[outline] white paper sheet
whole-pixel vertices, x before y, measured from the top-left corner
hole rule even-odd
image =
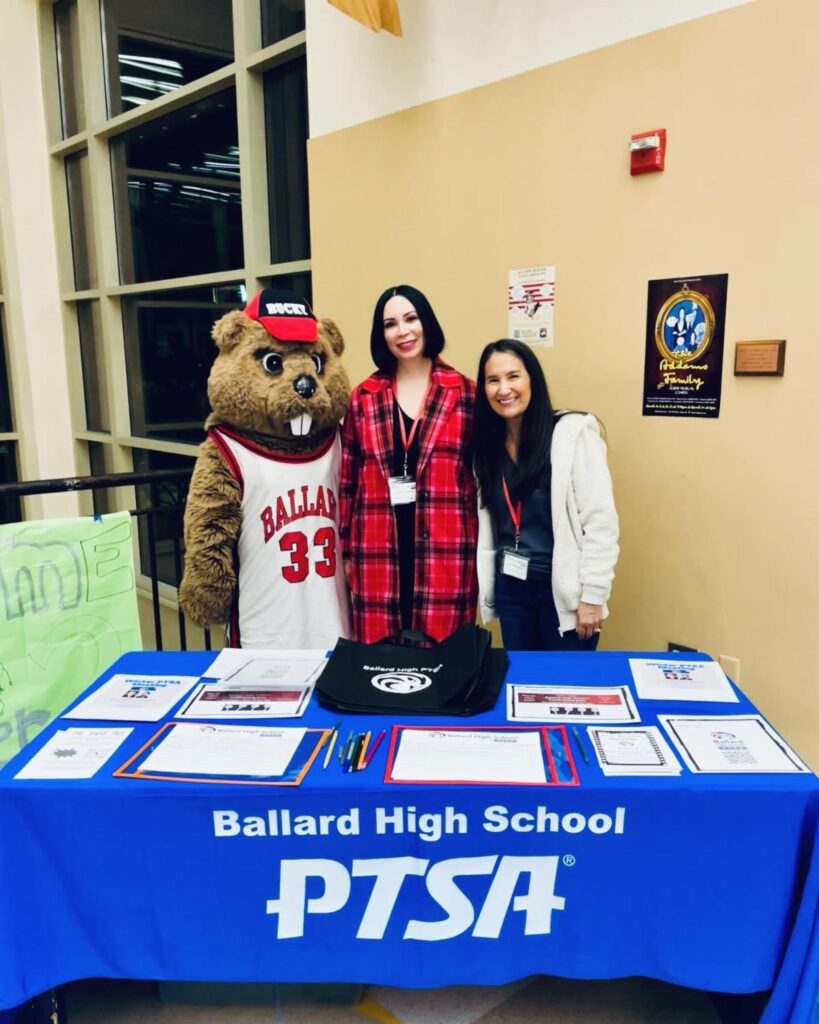
[[[663,659],[642,659],[630,658],[629,662],[638,697],[643,700],[690,701],[737,703],[738,698],[720,665],[713,661],[690,661],[668,657]]]
[[[85,779],[93,777],[133,731],[131,727],[117,728],[92,728],[71,727],[54,733],[43,746],[15,775],[15,779]]]
[[[542,734],[536,730],[525,730],[405,729],[400,730],[400,740],[391,776],[398,781],[509,783],[546,783]]]
[[[312,686],[289,685],[260,687],[222,682],[203,684],[196,689],[185,704],[176,714],[177,718],[213,719],[260,718],[289,718],[303,716],[313,690]]]
[[[691,771],[709,773],[803,773],[811,771],[760,715],[749,714],[732,716],[685,716],[659,715],[658,718]]]
[[[602,771],[606,775],[678,775],[681,771],[681,765],[658,728],[654,726],[612,728],[593,726],[588,729],[588,735]]]
[[[115,674],[76,706],[61,717],[91,720],[157,721],[164,717],[188,692],[199,679],[195,676],[162,676]]]
[[[582,724],[593,722],[639,722],[640,718],[628,686],[609,687],[520,684],[508,684],[507,689],[507,718],[511,721],[566,721]]]
[[[224,648],[202,674],[209,679],[228,680],[235,683],[249,683],[255,685],[276,683],[307,684],[315,681],[326,663],[326,651],[317,649],[299,650],[267,650]]]
[[[224,776],[238,775],[264,778],[284,775],[307,730],[300,728],[277,728],[273,727],[180,723],[174,725],[139,766],[140,771],[153,773],[194,774]]]

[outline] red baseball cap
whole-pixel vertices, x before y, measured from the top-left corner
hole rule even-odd
[[[316,342],[318,334],[318,321],[306,300],[284,290],[263,289],[249,302],[244,311],[245,315],[261,324],[272,337],[282,342]]]

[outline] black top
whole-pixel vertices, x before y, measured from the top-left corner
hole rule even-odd
[[[553,542],[550,489],[551,469],[541,484],[522,502],[521,527],[517,552],[529,555],[530,559],[527,579],[542,578],[551,574]],[[515,551],[515,529],[503,492],[502,480],[498,480],[490,501],[490,511],[495,528],[497,552],[497,570],[501,570],[503,550]],[[516,503],[516,494],[520,473],[518,467],[506,452],[503,462],[503,470],[513,507]]]
[[[415,525],[416,503],[393,506],[397,535],[400,591],[399,595],[402,629],[412,629],[412,613],[415,572]],[[405,455],[399,423],[399,417],[403,418],[405,434],[408,439],[414,422],[401,408],[395,399],[393,423],[394,446],[392,468],[392,476],[403,476]],[[416,475],[419,449],[420,424],[407,451],[407,476],[414,479]]]

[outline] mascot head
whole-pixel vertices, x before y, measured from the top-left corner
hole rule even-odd
[[[212,334],[219,350],[208,379],[208,395],[212,410],[207,424],[227,423],[241,430],[290,441],[304,439],[297,447],[308,447],[338,423],[346,411],[349,395],[349,381],[340,359],[344,346],[342,335],[332,320],[317,319],[306,300],[288,292],[265,288],[255,296],[243,311],[232,311],[215,323]]]

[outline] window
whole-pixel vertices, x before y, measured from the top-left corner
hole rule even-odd
[[[310,252],[306,143],[308,135],[306,60],[301,58],[276,68],[265,75],[266,138],[267,142],[271,256],[273,263],[307,258]]]
[[[111,428],[106,362],[106,356],[103,345],[99,300],[76,302],[85,410],[85,426],[87,430],[110,432]]]
[[[198,443],[204,438],[203,425],[210,411],[207,396],[207,379],[216,351],[211,335],[212,324],[221,314],[245,304],[244,287],[238,284],[215,289],[203,288],[182,289],[125,299],[123,303],[128,377],[130,385],[132,435],[140,437]]]
[[[201,100],[170,115],[127,132],[112,143],[121,276],[124,283],[174,278],[240,268],[243,264],[240,178],[235,89]]]
[[[276,43],[288,37],[305,29],[305,7],[304,0],[262,0],[261,6],[262,16],[262,41],[264,46]]]
[[[83,130],[85,125],[83,105],[83,83],[79,68],[79,32],[78,9],[76,0],[58,0],[54,5],[54,21],[56,42],[62,130],[63,137],[68,137]]]
[[[96,258],[93,246],[94,240],[88,204],[88,197],[90,193],[88,173],[88,158],[86,152],[66,157],[65,168],[67,185],[75,286],[78,291],[97,287]]]
[[[183,2],[146,3],[142,0],[103,0],[105,57],[108,93],[108,108],[111,116],[140,106],[176,90],[232,62],[233,58],[232,10],[230,0],[187,0]]]
[[[62,270],[69,316],[69,356],[75,437],[93,476],[124,470],[191,469],[208,415],[207,379],[217,351],[210,335],[214,321],[230,309],[242,308],[257,289],[269,283],[312,299],[306,153],[308,125],[304,0],[187,0],[183,3],[139,0],[56,0],[54,7],[55,49],[52,55],[59,89],[48,95],[52,124],[61,124],[64,139],[50,150],[66,185],[54,193],[59,219],[71,228]],[[141,569],[173,585],[178,577],[174,541],[180,530],[180,511],[169,512],[186,487],[185,479],[138,486],[139,509],[158,506],[163,510],[151,542],[147,515],[138,515]],[[0,473],[16,473],[17,439],[0,370]],[[95,512],[127,507],[128,489],[112,488],[93,494]],[[98,44],[100,60],[80,60],[79,39],[85,56]]]
[[[181,577],[181,541],[185,499],[187,495],[190,472],[194,465],[193,458],[153,451],[142,451],[135,454],[134,471],[140,473],[158,470],[180,470],[179,475],[154,483],[137,485],[137,528],[139,533],[141,570],[144,575],[177,587]]]

